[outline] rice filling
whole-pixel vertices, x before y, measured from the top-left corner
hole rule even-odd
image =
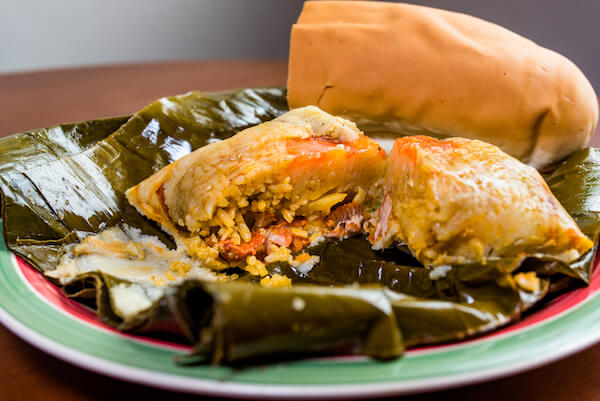
[[[127,192],[128,199],[141,213],[160,223],[191,256],[203,261],[206,266],[216,270],[239,266],[258,277],[268,272],[258,264],[285,262],[304,266],[304,262],[295,260],[318,237],[329,236],[344,238],[361,232],[366,210],[376,207],[385,167],[385,153],[374,140],[363,135],[353,122],[332,116],[313,106],[291,111],[273,120],[245,130],[226,140],[205,146],[167,166]]]

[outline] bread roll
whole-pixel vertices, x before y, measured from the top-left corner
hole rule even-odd
[[[497,145],[508,153],[539,169],[562,159],[586,144],[596,127],[598,118],[598,103],[593,88],[582,72],[567,58],[497,25],[463,14],[414,5],[371,2],[322,1],[306,2],[297,23],[292,28],[288,83],[288,103],[293,108],[309,105],[316,105],[328,112],[354,119],[365,132],[417,133],[438,136],[457,136],[479,139]]]

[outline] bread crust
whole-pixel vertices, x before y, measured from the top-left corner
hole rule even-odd
[[[370,2],[320,1],[306,2],[297,23],[292,27],[288,84],[288,101],[291,108],[314,104],[326,111],[353,119],[367,132],[384,131],[401,134],[418,133],[439,136],[459,136],[478,139],[497,145],[508,153],[537,168],[542,168],[564,158],[574,151],[585,146],[596,127],[598,119],[598,101],[592,86],[578,67],[565,57],[495,24],[463,14],[414,5]]]

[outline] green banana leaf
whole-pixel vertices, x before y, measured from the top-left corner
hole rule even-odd
[[[586,148],[576,152],[566,159],[554,170],[544,175],[545,180],[553,193],[566,210],[574,219],[584,234],[593,239],[596,246],[576,262],[568,266],[557,262],[546,263],[539,270],[545,269],[559,272],[579,278],[588,283],[591,276],[591,271],[597,250],[600,230],[600,148]]]
[[[273,273],[286,273],[296,282],[292,288],[279,289],[263,288],[244,280],[233,285],[188,281],[177,289],[166,288],[160,297],[151,300],[151,306],[127,320],[116,312],[115,285],[144,286],[143,284],[127,282],[101,273],[86,273],[65,287],[66,293],[93,306],[105,322],[120,329],[146,333],[168,333],[196,344],[193,356],[180,361],[184,363],[206,361],[234,363],[265,354],[287,356],[296,354],[301,351],[326,353],[339,352],[364,354],[379,358],[398,354],[398,348],[380,339],[391,350],[385,351],[383,346],[375,347],[371,336],[360,335],[339,322],[345,322],[355,328],[362,327],[363,319],[373,321],[355,311],[364,309],[364,297],[370,298],[377,289],[378,305],[385,304],[396,318],[395,328],[400,334],[387,333],[391,338],[400,335],[406,347],[459,339],[495,329],[519,318],[521,314],[543,298],[549,290],[549,279],[543,279],[540,290],[530,293],[519,289],[503,274],[489,280],[461,281],[457,279],[458,270],[452,269],[442,278],[432,279],[423,267],[404,266],[378,259],[364,238],[352,238],[342,242],[330,241],[319,249],[313,248],[310,252],[318,252],[323,260],[310,272],[303,275],[287,264],[271,266]],[[294,298],[301,298],[302,319],[298,319],[298,311],[292,311]],[[316,300],[305,308],[304,301],[309,295]],[[300,323],[310,328],[310,332],[298,331]]]
[[[548,280],[544,280],[540,291],[530,293],[516,289],[509,284],[492,282],[473,286],[460,286],[460,302],[421,298],[400,293],[379,285],[332,287],[299,284],[289,288],[267,288],[244,282],[223,283],[188,281],[175,288],[165,288],[161,296],[153,301],[151,306],[128,321],[121,319],[114,311],[115,300],[113,290],[117,285],[140,286],[100,273],[86,273],[65,287],[66,294],[84,301],[89,298],[104,321],[122,330],[177,336],[172,338],[185,338],[195,346],[192,354],[178,361],[185,364],[211,361],[215,363],[240,363],[267,355],[271,358],[296,356],[311,353],[327,354],[338,353],[367,355],[381,360],[399,356],[406,347],[460,339],[495,329],[519,318],[522,313],[545,296],[548,289]]]
[[[303,273],[288,264],[277,263],[268,266],[271,273],[283,274],[291,278],[294,283],[324,286],[333,286],[345,284],[375,284],[382,285],[393,291],[392,302],[407,347],[423,344],[454,340],[495,329],[519,318],[521,314],[538,302],[549,292],[550,279],[542,279],[539,291],[532,293],[518,289],[510,279],[511,275],[491,263],[485,266],[464,266],[450,268],[442,277],[432,276],[431,271],[416,265],[416,261],[401,251],[393,255],[387,254],[385,259],[373,250],[365,238],[355,237],[342,241],[330,239],[313,248],[309,252],[320,256],[320,262],[307,273]]]
[[[381,288],[333,288],[313,286],[299,286],[292,288],[267,288],[244,283],[233,283],[221,284],[192,282],[187,285],[187,292],[196,291],[195,297],[186,297],[186,300],[204,298],[210,306],[206,325],[201,328],[199,340],[196,345],[194,354],[211,360],[216,363],[225,362],[229,363],[246,360],[266,355],[275,356],[295,356],[305,353],[349,353],[365,355],[380,359],[388,359],[400,356],[404,349],[400,331],[388,298]],[[197,313],[198,302],[188,303],[186,308]]]
[[[285,274],[294,280],[294,287],[285,289],[261,288],[248,276],[233,284],[190,282],[149,295],[149,288],[100,273],[86,273],[64,287],[66,293],[94,309],[103,321],[121,330],[182,338],[196,346],[192,359],[230,363],[267,354],[289,355],[308,352],[355,352],[383,359],[399,355],[404,347],[460,339],[500,327],[519,318],[522,313],[541,300],[563,275],[588,281],[593,251],[571,266],[544,260],[509,260],[451,269],[437,278],[406,253],[391,251],[381,253],[372,251],[366,239],[358,237],[343,242],[328,240],[310,252],[321,256],[321,262],[307,274],[283,264],[270,266],[271,272]],[[124,191],[176,159],[208,143],[228,137],[245,128],[272,119],[288,110],[283,88],[241,90],[207,94],[195,92],[156,101],[134,115],[40,129],[0,140],[0,183],[4,239],[9,249],[43,272],[54,269],[65,249],[89,235],[124,222],[173,246],[172,241],[157,225],[138,214],[125,200]],[[550,187],[587,234],[596,238],[600,224],[596,205],[596,149],[577,154],[568,159],[554,172],[546,176]],[[131,287],[149,296],[150,306],[131,317],[119,311],[115,289]],[[540,290],[530,293],[517,288],[510,274],[517,270],[535,270],[543,275]],[[303,299],[303,314],[294,311],[294,299]]]
[[[3,237],[10,249],[31,262],[37,268],[42,270],[53,269],[57,262],[57,255],[63,243],[72,242],[70,232],[60,221],[38,190],[38,185],[27,175],[27,171],[38,168],[48,163],[57,163],[61,158],[84,152],[99,141],[103,140],[125,123],[129,117],[116,117],[108,119],[56,126],[13,135],[0,140],[0,187],[2,194]]]
[[[128,119],[120,118],[65,125],[37,130],[0,140],[0,186],[2,197],[3,234],[8,248],[42,271],[54,270],[64,245],[80,241],[83,237],[122,222],[159,238],[168,244],[172,241],[157,225],[144,219],[124,198],[124,191],[176,159],[212,141],[226,138],[243,129],[271,119],[287,111],[285,91],[280,88],[248,89],[206,94],[195,92],[156,101]]]
[[[285,275],[291,278],[294,283],[307,283],[319,285],[351,284],[355,283],[366,284],[382,284],[395,291],[419,297],[459,301],[455,288],[456,283],[478,284],[500,279],[520,266],[522,258],[509,261],[490,262],[485,265],[475,264],[449,268],[441,277],[433,278],[431,269],[426,269],[413,257],[399,250],[391,250],[381,253],[372,250],[371,245],[365,237],[353,237],[341,241],[337,239],[327,239],[316,246],[307,248],[308,253],[320,256],[319,263],[308,272],[304,273],[286,263],[275,263],[267,266],[270,272]]]

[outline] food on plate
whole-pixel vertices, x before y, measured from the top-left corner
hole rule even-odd
[[[101,320],[118,329],[193,344],[193,353],[178,359],[179,363],[237,363],[256,358],[307,356],[311,354],[359,354],[381,359],[398,358],[407,347],[458,340],[493,330],[515,321],[553,294],[590,281],[600,225],[597,202],[600,197],[600,159],[596,149],[582,149],[597,124],[598,106],[594,91],[579,69],[565,58],[494,24],[461,14],[404,4],[308,1],[292,31],[288,88],[258,88],[207,94],[196,92],[160,99],[131,116],[40,129],[0,140],[0,184],[4,240],[8,248],[63,288],[64,293],[95,310]],[[417,135],[396,139],[388,157],[379,142],[363,134],[359,127],[379,136]],[[545,168],[544,178],[535,168]]]
[[[264,276],[268,273],[264,265],[275,262],[290,262],[298,265],[313,264],[319,259],[301,251],[324,236],[346,237],[361,233],[365,210],[374,207],[385,164],[385,153],[374,140],[363,135],[352,122],[328,114],[313,106],[309,106],[291,111],[273,120],[245,130],[223,141],[210,144],[170,164],[127,191],[127,199],[141,213],[160,224],[193,257],[202,261],[205,266],[219,270],[232,267],[242,267],[253,275]],[[265,280],[266,285],[273,284],[272,280]]]
[[[24,258],[62,288],[66,294],[93,308],[103,321],[122,331],[166,336],[194,345],[194,353],[180,362],[237,363],[248,358],[304,356],[314,353],[364,354],[376,358],[398,357],[406,347],[457,340],[502,327],[545,299],[546,295],[573,283],[589,282],[594,251],[589,251],[570,264],[589,244],[560,207],[556,218],[542,216],[541,224],[558,230],[547,234],[548,248],[524,249],[529,257],[523,262],[506,247],[506,253],[468,264],[425,266],[392,240],[385,250],[373,250],[365,234],[372,233],[389,184],[391,166],[398,161],[394,152],[388,160],[373,140],[363,136],[354,124],[309,106],[286,114],[285,89],[249,89],[209,94],[195,92],[158,100],[131,117],[52,127],[0,139],[0,187],[4,238],[11,251]],[[594,148],[577,152],[547,176],[549,186],[586,234],[595,239],[600,228],[596,202],[599,164]],[[505,162],[511,169],[503,179],[523,176],[535,184],[539,196],[549,196],[538,175],[496,149],[490,152],[469,152],[462,160],[453,153],[442,154],[454,163],[429,181],[442,185],[461,163],[484,178],[494,175],[486,170]],[[439,198],[426,199],[431,204],[472,191],[485,200],[486,188],[438,188]],[[510,213],[527,204],[512,185],[497,196],[511,200]],[[278,246],[270,253],[265,248],[251,248],[254,230]],[[272,184],[298,195],[300,204],[283,195],[278,203]],[[234,231],[240,236],[240,244],[250,246],[250,255],[238,259]],[[260,167],[260,175],[245,174],[235,177],[242,167]],[[241,216],[250,233],[250,242],[242,242]],[[428,169],[443,164],[438,156],[424,164]],[[230,242],[219,242],[233,220]],[[527,220],[504,222],[519,231]],[[472,150],[477,141],[453,140]],[[207,224],[204,205],[215,205]],[[417,228],[433,224],[432,220],[414,222]],[[575,228],[571,235],[562,235],[560,229]],[[492,213],[487,225],[498,228]],[[571,249],[561,241],[567,238],[574,240]],[[514,253],[521,252],[511,235]],[[420,137],[405,141],[437,141]],[[211,189],[201,190],[203,183],[211,182]],[[400,194],[398,200],[409,199],[410,193]],[[482,218],[488,217],[478,208],[473,209]],[[274,243],[282,239],[289,249]],[[309,186],[310,177],[321,181]],[[208,238],[202,231],[208,225]]]
[[[420,262],[427,266],[459,265],[473,263],[486,263],[490,260],[530,256],[553,259],[569,264],[578,259],[593,246],[592,240],[586,237],[554,196],[538,172],[503,152],[497,147],[478,140],[455,138],[440,140],[424,136],[412,136],[397,139],[387,161],[385,184],[385,198],[376,215],[376,225],[370,238],[376,249],[384,249],[393,244],[405,244]]]
[[[414,5],[373,2],[318,1],[306,2],[291,35],[288,83],[288,100],[291,108],[313,104],[330,113],[352,119],[366,132],[421,134],[440,137],[455,136],[479,139],[496,145],[511,155],[537,168],[545,167],[584,147],[597,126],[598,104],[594,90],[582,72],[567,58],[495,24],[463,14]]]

